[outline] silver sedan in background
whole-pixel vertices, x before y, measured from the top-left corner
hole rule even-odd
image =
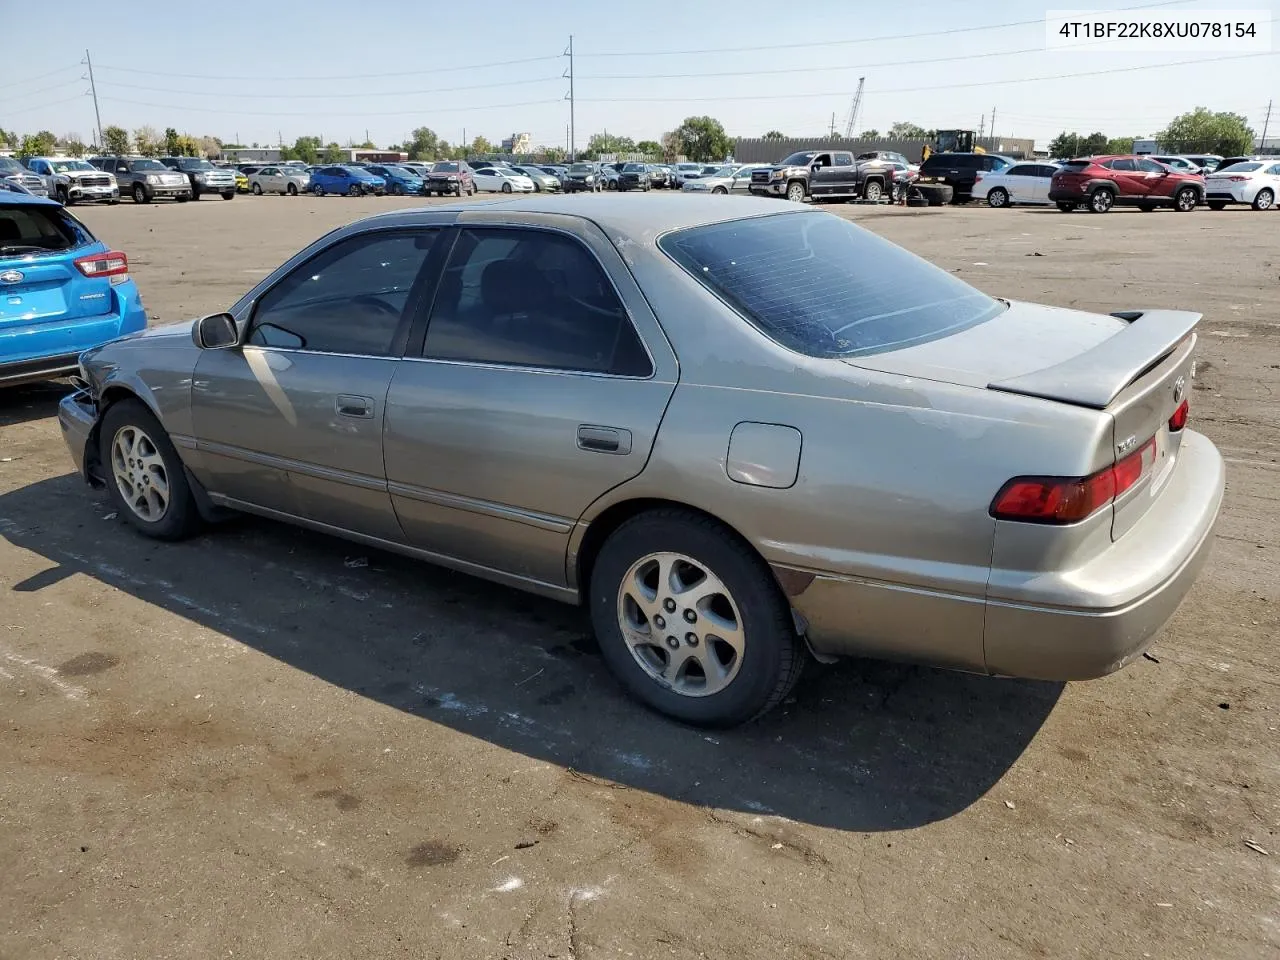
[[[615,196],[580,207],[552,197],[401,210],[340,227],[292,257],[225,312],[117,341],[82,355],[82,388],[61,403],[60,421],[75,464],[137,532],[176,541],[237,510],[296,523],[588,608],[604,659],[626,690],[655,709],[689,723],[742,723],[783,700],[809,656],[880,656],[993,674],[1072,681],[1110,673],[1138,656],[1182,600],[1208,553],[1223,494],[1224,464],[1213,444],[1187,426],[1197,314],[1136,308],[1106,316],[994,298],[858,226],[820,210],[742,198]]]
[[[267,193],[276,193],[294,196],[307,192],[310,188],[310,174],[304,168],[295,166],[272,165],[262,167],[248,175],[251,191],[256,195]]]
[[[749,196],[752,170],[768,167],[766,164],[730,164],[718,168],[710,174],[704,174],[697,179],[686,181],[681,189],[685,192],[721,195],[733,194]]]

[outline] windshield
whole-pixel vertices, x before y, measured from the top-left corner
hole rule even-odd
[[[592,172],[592,168],[588,164],[582,163],[575,163],[570,167],[570,171],[574,173],[588,173]]]
[[[182,159],[178,161],[179,168],[185,171],[207,171],[217,169],[209,161],[201,159]]]
[[[150,159],[138,159],[130,162],[132,170],[137,171],[149,171],[153,170],[165,172],[169,171],[169,169],[157,161]]]
[[[623,172],[644,172],[645,168],[644,164],[634,163],[626,163],[623,168]]]
[[[815,150],[795,153],[786,158],[781,162],[780,166],[807,166],[817,154]]]
[[[897,349],[944,337],[990,319],[1005,309],[1002,304],[915,255],[837,216],[817,212],[764,216],[685,229],[669,234],[658,241],[661,249],[771,339],[792,350],[812,357],[845,358]]]
[[[418,178],[418,172],[404,167],[394,166],[386,168],[391,175],[406,178]]]
[[[21,164],[10,158],[0,157],[0,173],[7,174],[26,172],[26,169]]]
[[[92,171],[96,169],[90,164],[82,160],[56,160],[49,161],[52,168],[55,172],[82,171]]]
[[[432,172],[441,173],[454,173],[459,172],[459,165],[455,162],[440,162],[433,165]]]

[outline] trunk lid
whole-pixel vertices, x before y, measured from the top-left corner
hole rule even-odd
[[[1170,429],[1169,420],[1190,394],[1196,326],[1201,315],[1184,311],[1158,310],[1124,312],[1106,316],[1079,311],[1014,302],[1002,315],[949,337],[897,351],[857,358],[853,366],[1042,399],[1102,411],[1112,418],[1112,462],[1142,453],[1142,476],[1114,505],[1112,536],[1119,539],[1142,515],[1162,489],[1176,461],[1182,433]]]

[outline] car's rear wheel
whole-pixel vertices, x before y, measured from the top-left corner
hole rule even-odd
[[[322,185],[318,184],[314,184],[312,187],[312,191],[315,197],[323,197],[325,194],[325,190]]]
[[[394,196],[398,196],[402,194],[402,189],[400,185],[395,183],[392,183],[389,189],[390,194]]]
[[[988,192],[987,199],[989,207],[996,208],[1006,207],[1009,203],[1009,194],[1004,188],[998,187],[994,187]]]
[[[729,726],[745,722],[776,706],[792,688],[804,663],[804,651],[787,602],[766,564],[749,545],[710,517],[680,509],[658,509],[631,518],[608,537],[593,565],[589,593],[593,625],[606,663],[630,693],[658,711],[694,725]]]
[[[263,193],[263,191],[260,183],[254,182],[252,186],[252,192],[257,196],[261,196]]]
[[[1113,191],[1107,188],[1098,188],[1091,193],[1089,200],[1089,208],[1091,212],[1100,214],[1109,212],[1113,208],[1115,198]]]
[[[58,185],[55,189],[55,198],[57,201],[65,206],[70,204],[71,202],[68,190],[65,186]]]
[[[135,203],[141,204],[145,203],[149,203],[151,199],[148,194],[145,187],[140,183],[135,183],[132,189],[132,197]]]
[[[1210,200],[1206,202],[1210,210],[1217,211],[1223,210],[1227,206],[1227,202],[1219,200]]]
[[[112,405],[107,411],[100,428],[100,455],[109,495],[117,508],[134,527],[150,537],[162,540],[179,540],[191,535],[200,527],[200,519],[182,462],[159,421],[141,401],[129,398]]]
[[[1269,188],[1262,188],[1255,197],[1252,206],[1254,210],[1267,210],[1272,208],[1275,203],[1275,193]]]
[[[803,184],[799,181],[793,181],[788,185],[786,196],[789,201],[798,203],[803,201],[805,197],[805,189]]]
[[[298,188],[295,183],[289,182],[286,187],[286,191],[287,195],[293,197],[298,195]]]
[[[721,195],[726,195],[728,191],[723,186],[718,186],[713,189],[711,193]]]
[[[347,191],[350,197],[358,197],[363,195],[363,190],[361,186],[357,184],[352,184]]]
[[[1185,187],[1178,190],[1175,196],[1174,201],[1175,209],[1179,212],[1189,212],[1195,209],[1199,201],[1199,196],[1197,190],[1191,187]]]
[[[863,196],[867,201],[877,202],[881,200],[884,193],[883,186],[879,181],[873,180],[868,182],[864,185]]]

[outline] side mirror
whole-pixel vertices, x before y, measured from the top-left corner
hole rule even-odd
[[[239,332],[234,318],[227,312],[204,316],[197,321],[193,329],[193,338],[197,346],[203,349],[229,349],[239,345]]]

